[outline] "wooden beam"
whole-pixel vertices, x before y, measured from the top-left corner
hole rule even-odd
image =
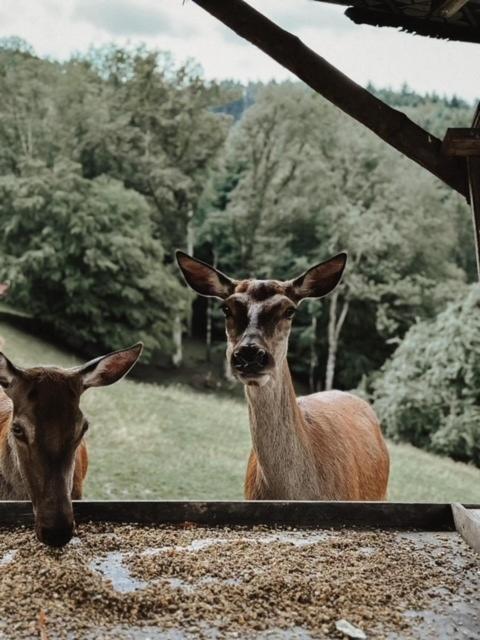
[[[439,503],[354,502],[328,501],[77,501],[73,503],[76,522],[105,522],[155,524],[182,524],[187,522],[211,526],[236,525],[252,526],[262,524],[270,525],[306,527],[314,526],[319,528],[353,526],[361,528],[369,528],[444,531],[455,530],[451,504]],[[0,528],[34,524],[31,502],[0,501]],[[480,505],[472,505],[478,509]]]
[[[468,544],[476,551],[480,554],[480,510],[476,509],[470,509],[466,508],[460,504],[452,504],[452,510],[456,529]]]
[[[480,157],[477,155],[473,155],[467,158],[467,169],[469,188],[469,198],[471,207],[474,230],[478,276],[480,281]],[[472,123],[472,128],[480,132],[480,102]]]
[[[396,14],[383,10],[370,9],[363,6],[352,6],[347,8],[344,15],[357,24],[366,24],[377,27],[389,27],[398,28],[409,33],[428,37],[474,43],[480,43],[480,32],[475,23],[466,24],[459,21],[451,21],[440,18],[433,20],[428,18],[408,15],[404,13]],[[465,6],[463,11],[466,15],[469,6]]]
[[[435,14],[440,16],[444,18],[451,18],[463,8],[470,0],[443,0],[438,8],[436,9]]]
[[[441,141],[411,121],[405,114],[390,107],[353,81],[308,47],[297,37],[275,24],[242,0],[192,0],[198,5],[288,69],[313,89],[346,113],[375,133],[386,142],[408,157],[416,162],[467,198],[468,193],[465,159],[445,156],[442,152]]]
[[[471,129],[448,129],[443,142],[443,150],[446,155],[459,156],[465,157],[467,166],[467,177],[469,190],[468,197],[471,207],[474,230],[474,234],[477,268],[478,275],[480,281],[480,104],[479,102],[473,120]]]
[[[453,156],[469,157],[470,156],[480,156],[480,128],[449,128],[447,131],[442,144],[443,151],[446,155]]]
[[[470,157],[467,160],[470,194],[470,202],[473,220],[476,246],[477,266],[478,273],[480,281],[480,157]]]

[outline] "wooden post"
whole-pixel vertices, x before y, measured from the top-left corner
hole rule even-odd
[[[476,155],[470,155],[467,159],[467,165],[469,188],[470,202],[474,229],[478,275],[480,281],[480,139],[479,146]],[[480,103],[479,103],[472,125],[473,129],[480,131]]]
[[[309,48],[297,37],[275,24],[242,0],[192,0],[198,5],[203,8],[237,33],[258,47],[302,80],[313,89],[353,118],[370,129],[386,142],[408,157],[416,162],[467,198],[468,194],[466,163],[464,158],[456,157],[449,157],[442,153],[441,141],[411,121],[405,114],[390,107],[353,81]]]
[[[460,504],[456,503],[451,505],[455,524],[457,530],[467,543],[476,551],[480,553],[480,509],[468,509]]]
[[[471,157],[467,159],[468,174],[470,194],[470,200],[474,230],[476,253],[478,275],[480,281],[480,157]]]
[[[478,276],[480,281],[480,103],[478,104],[471,129],[448,129],[443,142],[443,149],[445,154],[449,156],[465,157],[467,162],[467,171],[469,190],[469,197],[472,213],[472,218],[473,222]]]

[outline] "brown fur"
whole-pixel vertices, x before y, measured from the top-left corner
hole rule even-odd
[[[352,394],[336,391],[318,393],[296,399],[292,388],[291,401],[297,403],[298,408],[296,428],[300,439],[313,458],[315,471],[319,479],[319,492],[312,498],[322,500],[367,500],[371,501],[386,499],[389,473],[389,455],[378,420],[369,404]],[[252,449],[248,462],[244,488],[246,500],[281,499],[285,496],[273,494],[259,462],[259,456]]]
[[[77,450],[75,460],[75,464],[72,491],[71,496],[73,500],[80,500],[83,496],[83,484],[87,475],[89,459],[88,456],[88,452],[86,442],[83,440]]]
[[[9,418],[0,423],[0,477],[4,478],[0,485],[0,498],[6,499],[10,497],[26,498],[34,491],[35,477],[43,478],[40,460],[50,461],[54,466],[59,456],[67,460],[71,454],[75,457],[71,493],[72,499],[81,499],[83,491],[83,485],[88,467],[88,455],[86,443],[81,436],[83,423],[83,417],[79,407],[79,403],[82,387],[80,378],[73,373],[57,368],[36,367],[22,371],[22,375],[15,379],[2,394],[4,404],[9,398],[10,406]],[[22,446],[15,452],[16,445],[15,436],[11,433],[12,423],[16,418],[26,428],[31,442],[28,457],[28,477],[21,472],[17,462],[18,456],[25,453]],[[27,478],[28,486],[24,483]]]

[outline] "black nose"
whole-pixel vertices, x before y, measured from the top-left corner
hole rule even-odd
[[[257,372],[263,369],[266,365],[268,361],[268,357],[267,353],[264,349],[253,344],[243,346],[234,352],[232,358],[232,364],[236,370],[247,372]]]
[[[40,531],[40,541],[52,547],[62,547],[66,545],[71,539],[73,535],[73,525],[59,528],[50,528],[42,527]]]

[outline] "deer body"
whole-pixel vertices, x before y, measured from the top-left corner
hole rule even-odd
[[[298,305],[304,298],[324,296],[334,289],[341,277],[346,261],[346,254],[341,254],[310,269],[296,279],[284,282],[273,280],[234,280],[210,266],[181,252],[177,252],[177,259],[188,284],[201,295],[216,297],[224,301],[223,308],[226,317],[227,359],[236,378],[245,385],[249,414],[252,445],[245,482],[245,498],[250,499],[289,500],[380,500],[386,497],[389,472],[389,457],[377,417],[368,403],[348,393],[336,391],[318,393],[296,399],[286,356],[292,318]]]
[[[245,497],[250,500],[260,499],[267,500],[289,499],[314,500],[380,500],[385,498],[389,471],[388,452],[375,414],[367,402],[351,394],[338,391],[322,392],[303,397],[296,398],[286,360],[283,375],[278,384],[246,388],[252,440],[252,451],[249,459],[245,483]]]

